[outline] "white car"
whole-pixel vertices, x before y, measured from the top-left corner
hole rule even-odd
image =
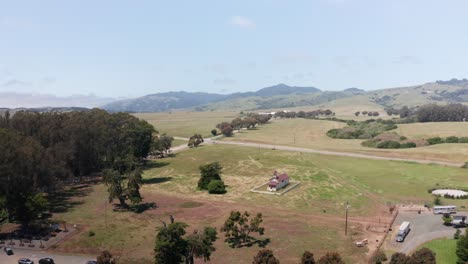
[[[21,258],[18,260],[18,264],[33,264],[35,263],[31,260],[26,258]]]

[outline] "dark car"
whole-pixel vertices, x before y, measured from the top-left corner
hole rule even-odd
[[[6,247],[5,246],[4,251],[7,255],[13,255],[14,254],[12,249],[8,247]]]
[[[97,261],[91,260],[92,261],[87,261],[86,264],[97,264]]]
[[[21,258],[18,260],[18,264],[33,264],[35,263],[31,260],[26,258]]]
[[[44,258],[39,260],[39,264],[55,264],[54,260],[51,258]]]

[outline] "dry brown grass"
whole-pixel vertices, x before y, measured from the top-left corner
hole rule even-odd
[[[407,149],[381,149],[371,148],[360,146],[363,140],[353,139],[334,139],[327,137],[326,132],[330,129],[343,127],[347,125],[339,122],[320,120],[296,119],[277,119],[268,124],[253,130],[245,131],[234,136],[222,140],[235,141],[247,141],[281,145],[293,146],[324,150],[340,151],[367,154],[379,156],[390,157],[420,159],[425,159],[450,162],[463,162],[468,161],[468,144],[444,144]],[[468,135],[468,130],[463,130],[468,127],[468,123],[425,123],[423,124],[415,124],[401,125],[401,131],[397,129],[395,131],[409,137],[416,136],[417,133],[434,136],[442,135]]]

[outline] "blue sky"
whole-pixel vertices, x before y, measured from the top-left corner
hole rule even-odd
[[[186,90],[223,93],[254,90],[279,83],[301,86],[314,86],[324,90],[339,90],[350,87],[357,87],[368,90],[416,84],[443,79],[468,77],[468,15],[468,1],[395,0],[383,1],[335,0],[295,1],[291,0],[247,1],[234,0],[192,1],[94,1],[16,1],[0,0],[0,92],[8,91],[62,95],[87,94],[116,97],[134,97],[157,92]]]

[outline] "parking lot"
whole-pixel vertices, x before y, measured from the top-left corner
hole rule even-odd
[[[420,214],[413,212],[400,212],[392,227],[392,233],[387,239],[385,247],[390,250],[401,252],[407,254],[413,251],[422,244],[428,241],[439,238],[452,238],[456,230],[454,227],[443,225],[442,215],[435,215],[428,211],[424,211]],[[411,230],[405,239],[402,243],[395,241],[399,227],[403,221],[409,221],[411,224]],[[459,229],[463,232],[463,228]]]
[[[17,264],[19,258],[28,258],[33,261],[37,264],[39,259],[47,257],[53,258],[56,264],[85,264],[89,260],[94,260],[97,258],[94,256],[89,256],[67,255],[61,255],[52,253],[48,253],[44,251],[40,251],[23,249],[14,249],[14,255],[8,256],[3,252],[3,246],[0,250],[0,264]]]

